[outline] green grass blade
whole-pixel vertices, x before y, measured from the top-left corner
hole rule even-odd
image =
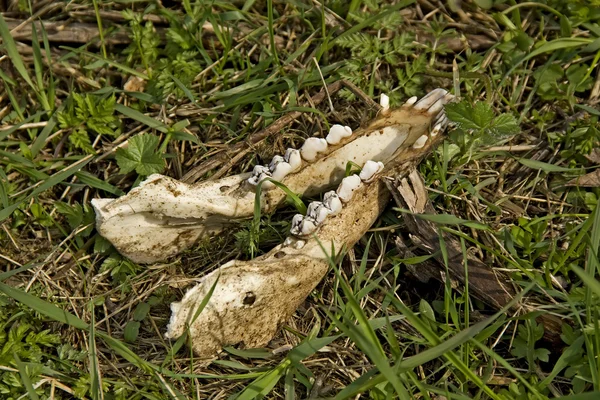
[[[3,44],[6,51],[10,60],[17,71],[26,82],[30,85],[32,89],[36,89],[32,81],[20,55],[17,49],[16,44],[11,34],[7,24],[1,13],[0,15],[0,36],[3,40]]]

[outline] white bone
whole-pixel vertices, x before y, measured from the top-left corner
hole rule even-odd
[[[300,153],[303,159],[307,161],[315,161],[317,154],[322,152],[327,149],[327,142],[325,139],[312,137],[306,140],[300,150]]]
[[[446,104],[455,97],[447,92],[443,97],[437,100],[427,111],[432,114],[437,114],[441,111],[443,110],[445,104]]]
[[[291,148],[288,148],[284,156],[284,160],[289,163],[292,168],[292,172],[296,172],[302,165],[302,160],[301,155],[299,150]]]
[[[307,216],[313,219],[317,222],[317,225],[319,225],[326,219],[328,215],[330,215],[332,211],[324,205],[324,203],[318,201],[314,201],[309,204],[307,211]]]
[[[425,146],[426,143],[428,139],[428,136],[426,135],[422,135],[414,142],[413,147],[415,149],[419,149]]]
[[[384,168],[384,163],[370,160],[365,163],[359,175],[360,179],[364,182],[368,183],[372,181],[375,176],[381,172]]]
[[[330,191],[325,193],[323,201],[324,206],[328,208],[331,212],[330,215],[336,215],[341,211],[343,206],[341,201],[338,195],[335,191]]]
[[[411,106],[415,104],[417,102],[418,98],[417,96],[412,96],[414,97],[410,97],[404,104],[406,106]]]
[[[419,110],[427,110],[435,104],[439,100],[445,98],[447,93],[448,93],[445,89],[437,88],[425,96],[415,104],[414,109]]]
[[[333,124],[326,138],[327,143],[334,145],[338,144],[342,139],[351,136],[352,132],[351,128],[347,126],[343,126],[338,124]]]
[[[342,202],[346,203],[350,201],[353,195],[353,192],[361,186],[362,181],[358,175],[351,175],[344,178],[341,183],[337,190],[337,194]]]

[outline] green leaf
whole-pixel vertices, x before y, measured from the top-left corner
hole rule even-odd
[[[142,302],[144,303],[139,303],[136,307],[133,314],[133,319],[136,321],[142,321],[148,314],[150,310],[150,306],[148,303]]]
[[[131,342],[129,343],[135,342],[138,336],[140,327],[141,325],[139,321],[129,321],[126,325],[124,329],[124,338],[126,342]]]
[[[159,141],[159,137],[149,134],[143,134],[130,139],[127,148],[119,148],[116,153],[116,159],[122,174],[126,174],[134,170],[140,175],[146,176],[155,173],[159,173],[163,171],[164,167],[164,161],[162,155],[157,152]]]
[[[532,169],[541,170],[545,172],[565,172],[576,173],[580,172],[579,170],[570,168],[562,167],[540,161],[523,158],[518,158],[518,162]]]

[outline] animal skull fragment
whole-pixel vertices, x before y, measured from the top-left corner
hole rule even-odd
[[[285,193],[266,178],[277,180],[302,197],[323,194],[322,200],[310,203],[306,214],[293,216],[289,238],[266,254],[248,261],[233,260],[203,277],[198,284],[187,292],[181,301],[171,304],[172,314],[165,337],[174,339],[188,332],[195,353],[201,360],[211,360],[225,346],[239,344],[249,347],[263,347],[320,281],[328,270],[328,257],[336,257],[342,249],[352,247],[376,221],[390,197],[383,181],[385,175],[407,174],[432,147],[448,123],[442,107],[454,97],[443,89],[435,89],[418,102],[412,97],[400,108],[392,110],[384,104],[379,116],[366,127],[353,132],[349,127],[333,125],[325,139],[309,138],[299,150],[289,148],[283,156],[275,156],[268,166],[256,166],[252,172],[191,186],[161,175],[153,175],[128,194],[116,200],[98,199],[93,201],[97,216],[97,229],[123,254],[137,262],[155,262],[177,253],[193,244],[199,237],[220,231],[237,220],[253,216],[256,185],[262,185],[260,201],[263,212],[271,212],[285,200]],[[363,168],[358,175],[344,176],[349,160]],[[212,293],[204,309],[198,314],[198,307],[213,288]]]

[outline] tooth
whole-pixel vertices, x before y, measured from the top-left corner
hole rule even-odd
[[[316,221],[317,225],[320,225],[327,217],[332,211],[328,208],[322,202],[314,201],[309,204],[306,216]]]
[[[418,98],[417,96],[414,96],[410,98],[403,104],[406,106],[411,106],[417,102]]]
[[[337,193],[341,201],[345,203],[349,202],[351,199],[354,191],[359,188],[361,184],[361,178],[357,175],[351,175],[344,178],[341,183],[337,190]]]
[[[444,98],[448,92],[444,89],[438,88],[429,93],[416,103],[414,107],[417,110],[427,110],[435,104],[439,100]]]
[[[269,165],[269,168],[271,172],[273,172],[278,164],[285,161],[283,157],[279,155],[275,155],[272,159]]]
[[[299,236],[301,233],[301,229],[302,223],[304,219],[304,215],[300,214],[296,214],[292,219],[290,231],[290,234],[295,236]]]
[[[305,217],[302,222],[301,225],[300,232],[301,230],[301,236],[307,236],[311,234],[317,230],[317,222],[313,219],[309,217]]]
[[[418,149],[424,147],[428,139],[428,136],[426,135],[422,135],[417,139],[413,145],[413,148]]]
[[[365,182],[368,183],[372,181],[374,177],[384,169],[384,164],[381,162],[377,162],[370,160],[365,163],[359,175],[360,179]]]
[[[352,132],[349,126],[344,126],[337,124],[331,126],[331,128],[326,138],[327,143],[334,145],[338,144],[342,139],[351,136]]]
[[[325,139],[312,137],[307,139],[300,150],[301,155],[304,160],[309,161],[313,161],[316,159],[317,153],[324,152],[327,148],[327,142]]]
[[[249,183],[255,186],[260,182],[265,179],[271,175],[270,172],[269,168],[261,165],[256,165],[253,170],[252,176],[247,180]],[[271,182],[266,182],[269,183]]]
[[[297,249],[302,249],[304,246],[306,242],[303,240],[297,240],[294,244],[294,248]]]
[[[390,101],[389,96],[385,95],[387,94],[382,93],[380,97],[380,104],[382,108],[382,113],[386,113],[389,112],[389,105]]]
[[[324,206],[328,208],[331,212],[330,215],[335,215],[339,213],[342,209],[342,203],[339,197],[335,191],[330,191],[324,194],[323,202]]]
[[[444,128],[444,124],[445,123],[441,122],[437,124],[436,124],[430,133],[431,136],[434,137],[438,135]]]
[[[282,161],[275,165],[274,169],[271,170],[273,180],[279,181],[283,180],[292,170],[292,168],[290,164],[284,161]]]
[[[291,148],[288,148],[284,156],[284,160],[288,163],[289,163],[292,169],[290,172],[294,172],[301,168],[302,162],[301,155],[299,150]]]

